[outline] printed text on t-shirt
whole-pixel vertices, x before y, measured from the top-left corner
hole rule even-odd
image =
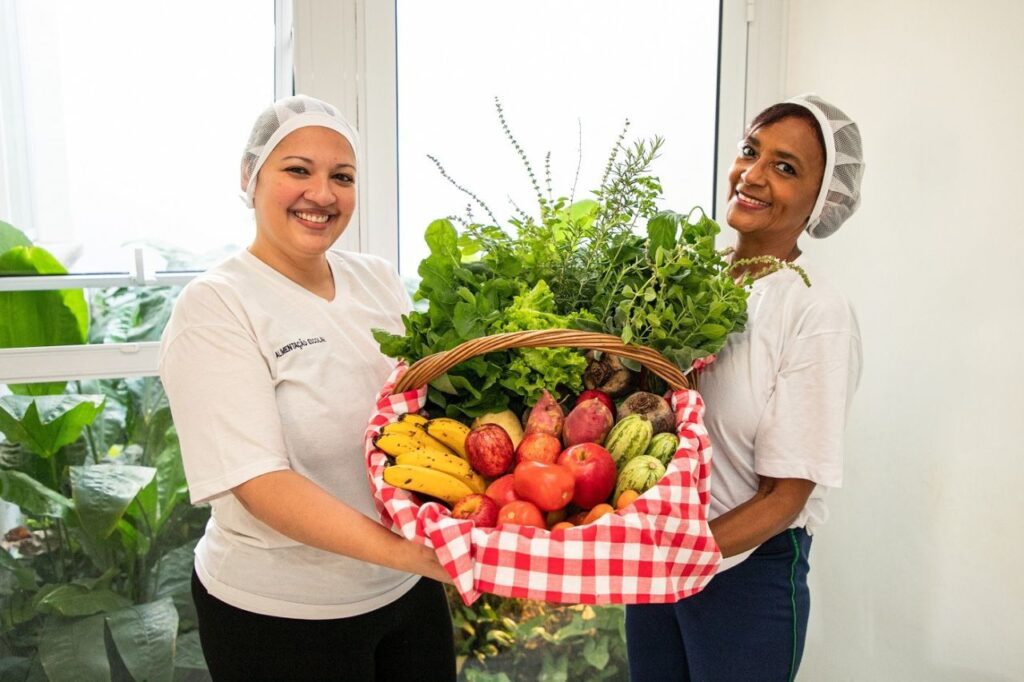
[[[279,358],[293,350],[306,347],[306,346],[320,343],[324,343],[326,339],[322,337],[312,337],[305,339],[299,339],[286,345],[275,351],[275,357]]]

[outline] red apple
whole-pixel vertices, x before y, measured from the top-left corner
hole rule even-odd
[[[616,411],[616,408],[612,400],[608,394],[598,389],[588,389],[581,393],[577,398],[574,405],[578,405],[582,402],[588,399],[595,398],[599,399],[614,415]]]
[[[589,509],[602,502],[606,501],[614,488],[616,480],[616,464],[610,453],[604,448],[594,443],[583,443],[569,447],[561,453],[557,462],[572,471],[575,482],[572,503],[581,508]]]
[[[496,424],[489,423],[478,426],[470,431],[465,440],[465,447],[468,461],[473,469],[485,477],[496,477],[506,473],[512,464],[514,458],[515,450],[511,439],[505,429]]]
[[[471,520],[479,527],[495,527],[498,519],[499,506],[495,501],[485,494],[473,493],[458,500],[452,509],[452,517]]]
[[[514,478],[513,474],[507,474],[496,479],[488,485],[485,491],[486,495],[496,502],[499,508],[510,502],[520,499],[515,493],[514,484]]]
[[[550,464],[554,464],[562,450],[561,439],[548,433],[538,432],[531,432],[524,437],[516,451],[515,462],[530,461],[539,461]]]

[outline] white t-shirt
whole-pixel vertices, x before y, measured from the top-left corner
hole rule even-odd
[[[806,270],[812,285],[809,289],[797,273],[783,269],[755,281],[748,299],[748,321],[744,332],[731,335],[716,360],[701,373],[699,387],[707,406],[706,423],[713,448],[710,515],[712,519],[750,499],[757,491],[759,476],[808,479],[817,483],[807,503],[791,527],[805,527],[810,534],[827,519],[826,489],[842,486],[843,437],[848,411],[860,376],[862,359],[860,334],[855,313],[846,298],[802,256],[793,262]],[[723,567],[732,567],[750,553],[725,560]]]
[[[252,612],[283,617],[321,619],[354,616],[390,603],[412,588],[419,577],[303,545],[279,533],[250,515],[230,491],[234,487],[261,474],[289,468],[307,477],[334,496],[374,520],[379,521],[368,484],[362,440],[375,397],[395,364],[381,353],[370,332],[373,327],[402,333],[401,315],[410,309],[409,299],[395,270],[384,260],[361,254],[327,252],[337,294],[330,303],[296,284],[244,250],[193,280],[181,293],[162,339],[160,371],[180,440],[184,467],[193,503],[210,502],[213,515],[196,549],[195,568],[207,591],[222,601]]]

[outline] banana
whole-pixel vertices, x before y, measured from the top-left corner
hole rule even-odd
[[[434,449],[419,449],[398,455],[394,461],[399,465],[410,465],[433,469],[452,475],[469,486],[475,493],[483,493],[486,489],[487,485],[483,477],[473,470],[467,461],[462,459],[457,456]]]
[[[427,423],[428,418],[416,413],[404,413],[399,418],[399,422],[408,423],[421,427]]]
[[[434,497],[452,505],[465,496],[474,492],[467,484],[451,475],[438,470],[419,466],[396,464],[385,468],[383,474],[384,481],[396,487]]]
[[[452,418],[442,417],[428,420],[424,426],[427,433],[444,444],[462,458],[467,458],[465,443],[470,430],[468,426]]]
[[[450,450],[439,441],[427,434],[423,429],[412,424],[401,422],[394,422],[386,425],[381,429],[381,433],[374,439],[374,446],[391,456],[395,457],[403,453],[419,449],[439,450],[454,455]]]

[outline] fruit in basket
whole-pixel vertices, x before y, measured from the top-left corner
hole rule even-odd
[[[550,464],[554,464],[562,451],[561,440],[548,433],[534,432],[526,434],[516,449],[515,459],[516,463],[524,461],[538,461]]]
[[[585,516],[581,525],[585,525],[595,521],[606,514],[615,512],[615,509],[609,504],[605,503],[601,503],[594,506]]]
[[[383,474],[384,481],[396,487],[436,498],[450,505],[455,504],[458,500],[474,492],[466,483],[451,475],[435,469],[411,465],[396,465],[385,467]]]
[[[402,422],[411,424],[422,427],[428,421],[427,417],[418,413],[413,413],[405,413],[399,416],[399,421]]]
[[[462,458],[466,458],[465,441],[470,431],[468,426],[452,418],[442,417],[426,421],[423,427],[427,434],[438,440]]]
[[[600,399],[592,398],[580,403],[573,408],[567,416],[563,428],[562,440],[566,447],[585,442],[602,444],[612,427],[614,422],[613,414],[603,403]]]
[[[582,443],[570,447],[563,451],[558,459],[558,463],[568,469],[573,475],[575,484],[572,502],[579,507],[588,509],[608,499],[616,483],[616,465],[611,455],[606,449],[595,443]]]
[[[497,526],[502,526],[508,524],[515,524],[545,528],[545,519],[544,515],[538,507],[531,502],[524,500],[518,500],[509,503],[501,507],[498,514]]]
[[[585,400],[593,398],[599,399],[608,409],[614,413],[616,409],[613,400],[604,392],[597,389],[589,389],[582,392],[577,398],[575,402],[576,406]]]
[[[572,528],[574,527],[574,524],[568,521],[563,521],[552,525],[549,530],[552,532]]]
[[[399,465],[409,465],[435,469],[454,476],[465,483],[476,493],[483,493],[487,485],[485,480],[476,472],[472,469],[467,461],[453,454],[434,449],[420,449],[400,454],[395,459],[395,463]]]
[[[431,436],[421,427],[409,421],[395,421],[382,426],[380,433],[374,439],[374,446],[394,458],[403,453],[421,449],[434,449],[453,454],[449,448],[439,441]]]
[[[655,485],[665,473],[665,466],[659,461],[653,457],[645,455],[640,455],[628,461],[619,473],[613,497],[616,501],[625,490],[634,490],[641,495]]]
[[[488,413],[475,418],[471,425],[471,429],[486,424],[498,424],[503,428],[511,439],[514,447],[518,446],[524,434],[522,425],[518,417],[510,410],[504,410],[496,413]]]
[[[651,422],[654,434],[675,431],[675,417],[668,402],[658,394],[642,391],[638,391],[631,394],[618,405],[616,418],[620,421],[629,416],[635,414],[639,415]]]
[[[652,438],[653,432],[653,427],[651,423],[640,415],[632,414],[617,422],[608,435],[604,445],[615,461],[620,471],[625,463],[636,457],[644,454]]]
[[[644,454],[658,459],[663,465],[667,466],[672,459],[679,446],[679,438],[673,433],[662,432],[657,434],[653,437]]]
[[[496,502],[499,508],[507,503],[521,499],[515,494],[514,479],[513,474],[506,474],[496,479],[489,484],[485,490],[485,494]]]
[[[525,461],[516,466],[514,473],[515,491],[520,498],[533,503],[541,510],[546,512],[564,508],[573,498],[574,487],[575,483],[572,472],[567,468],[558,464],[549,464],[533,461]]]
[[[538,433],[545,433],[557,438],[561,437],[565,417],[561,406],[551,395],[548,391],[544,390],[541,397],[532,408],[526,422],[525,434]]]
[[[625,489],[616,497],[614,506],[616,510],[620,510],[626,508],[638,499],[640,495],[638,491],[631,489]]]
[[[626,394],[635,385],[636,375],[625,368],[617,356],[607,353],[591,351],[586,354],[588,362],[584,375],[584,384],[587,389],[598,389],[613,398]]]
[[[470,430],[465,442],[468,461],[474,470],[486,477],[494,477],[499,476],[507,472],[513,461],[515,452],[515,448],[511,439],[503,427],[497,424],[484,424]]]
[[[479,527],[493,527],[497,524],[499,508],[498,504],[485,494],[474,493],[458,500],[452,508],[452,517],[471,520]]]

